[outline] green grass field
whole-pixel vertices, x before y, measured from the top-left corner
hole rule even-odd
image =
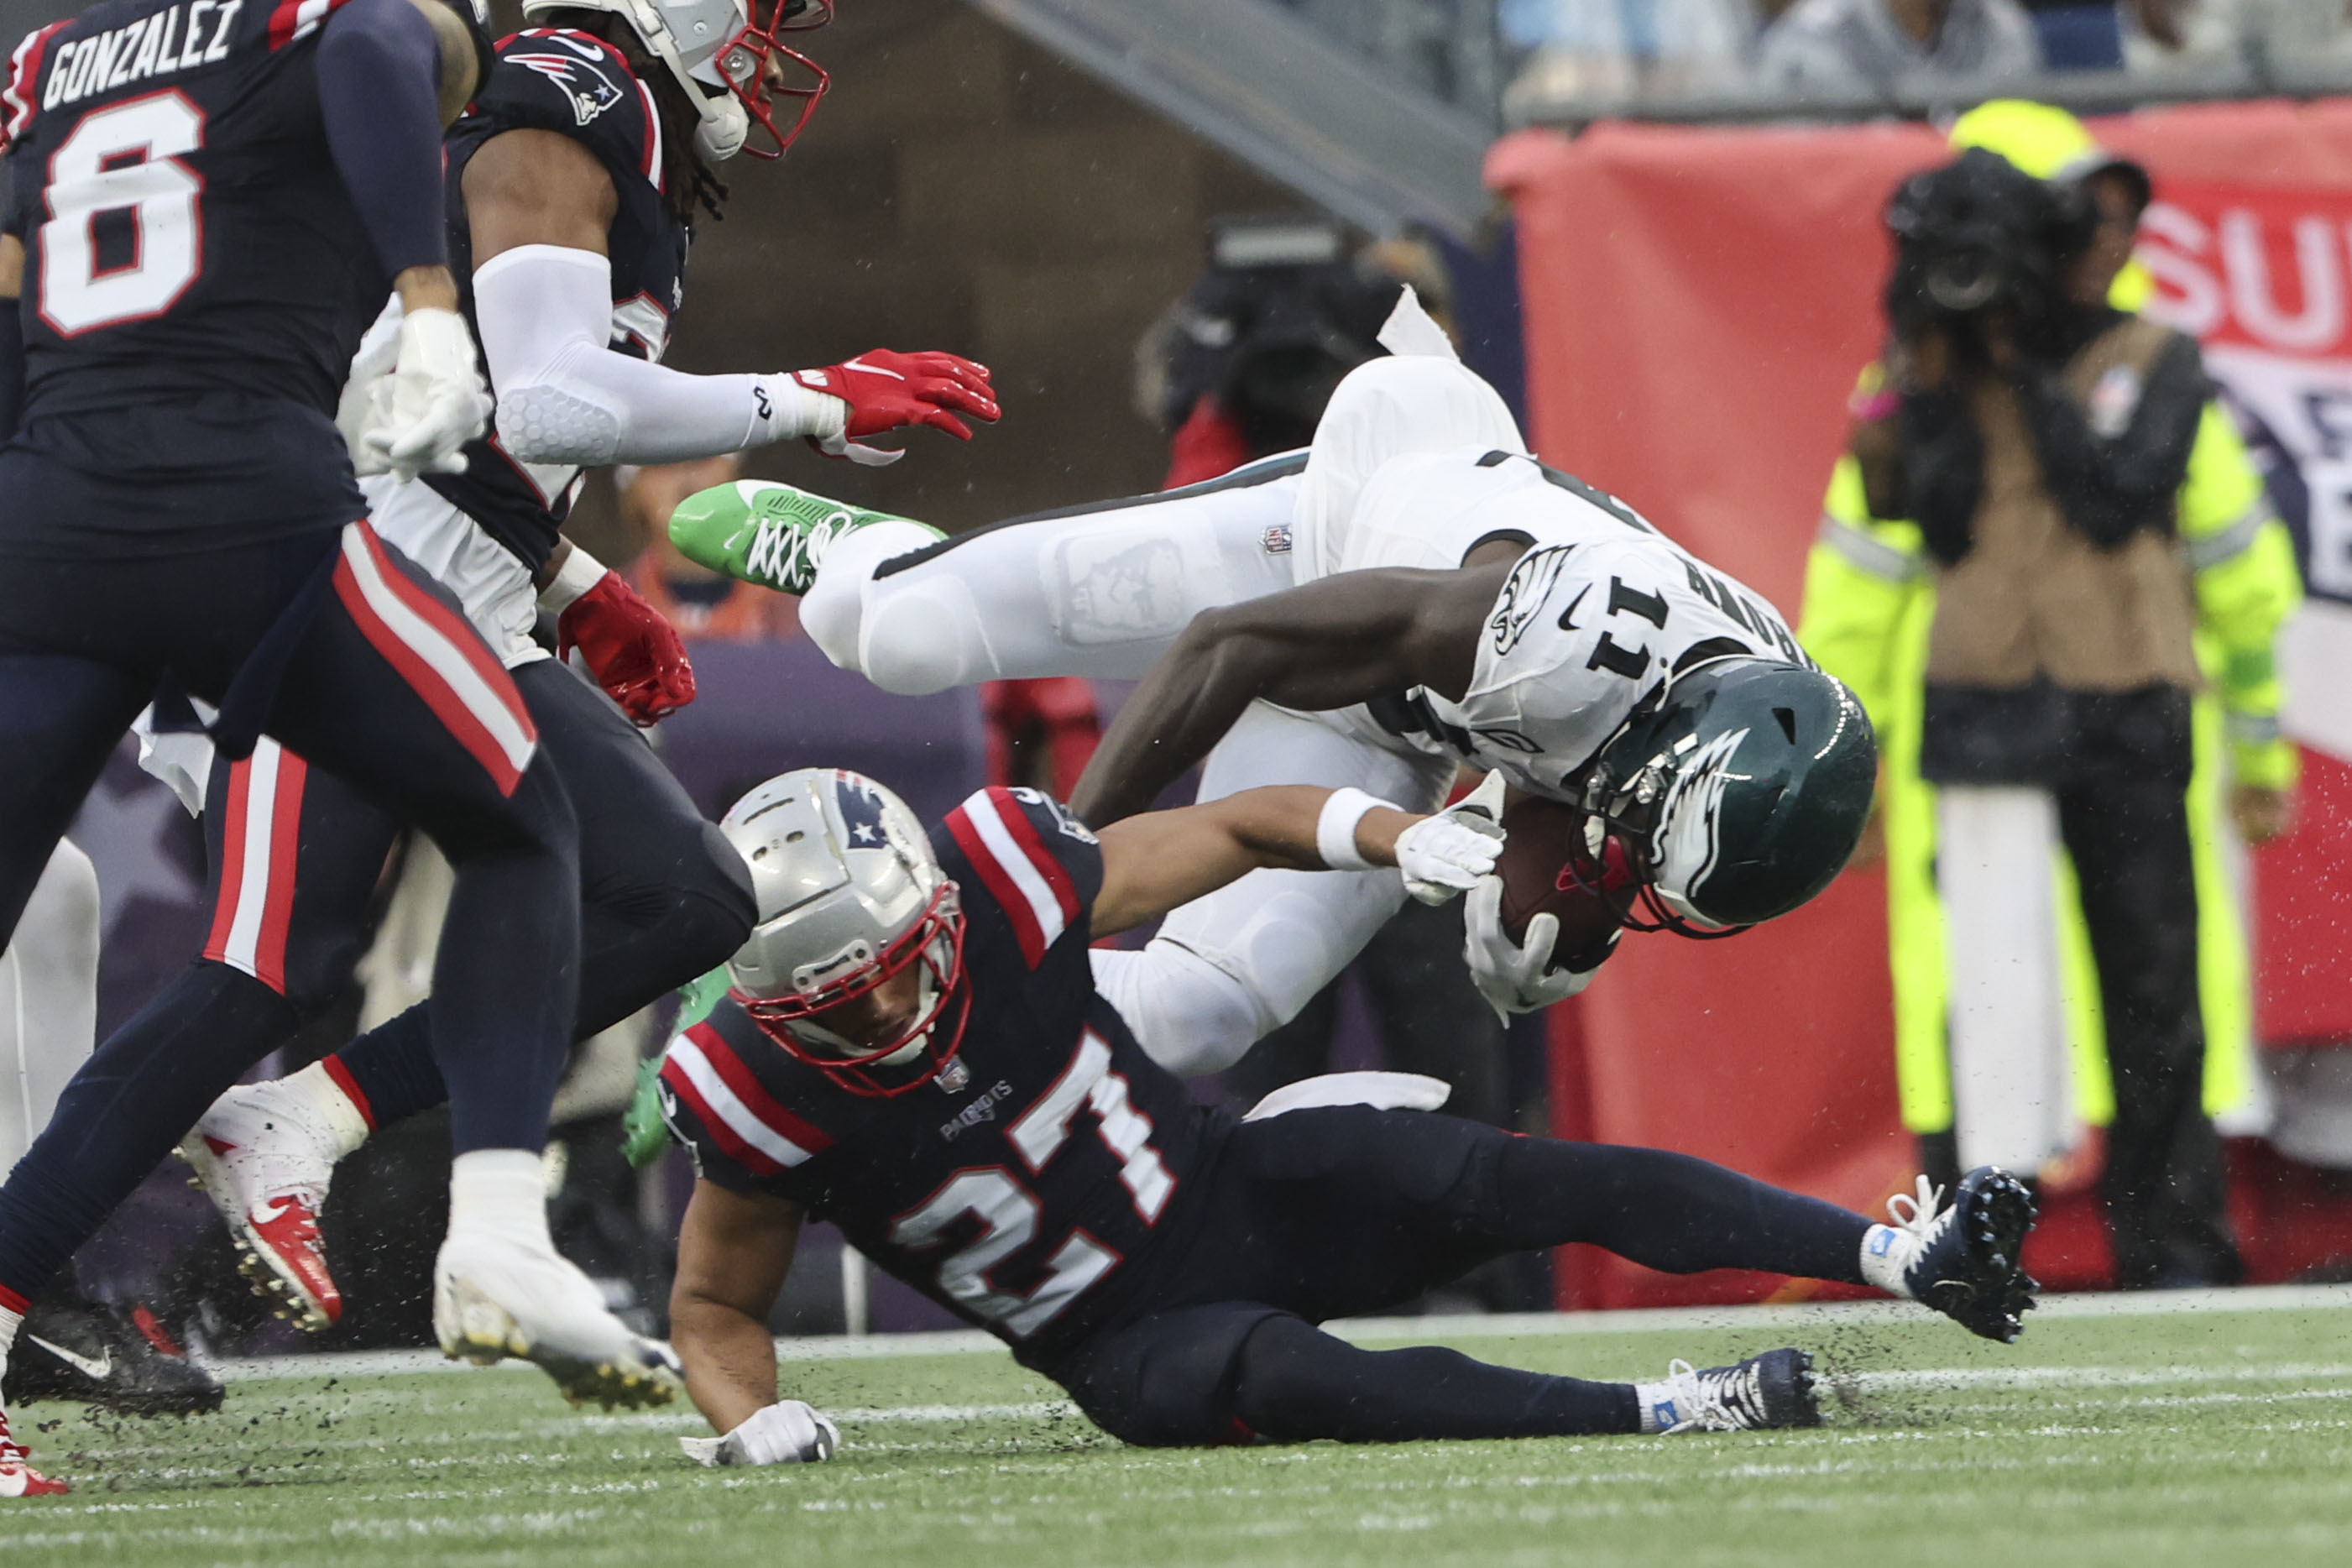
[[[831,1465],[759,1471],[701,1471],[681,1458],[673,1436],[700,1429],[688,1414],[577,1415],[532,1371],[370,1373],[367,1363],[247,1369],[219,1418],[96,1425],[73,1406],[27,1406],[19,1428],[75,1495],[0,1507],[0,1563],[37,1564],[375,1563],[694,1565],[1272,1563],[1886,1564],[2243,1565],[2352,1564],[2352,1292],[2304,1290],[2165,1301],[2059,1303],[2013,1349],[1987,1344],[1912,1311],[1826,1309],[1572,1320],[1564,1326],[1454,1320],[1412,1330],[1486,1357],[1592,1377],[1654,1377],[1677,1353],[1705,1365],[1785,1342],[1815,1349],[1836,1384],[1827,1427],[1797,1434],[1157,1452],[1120,1447],[996,1351],[793,1357],[785,1385],[839,1416],[846,1447]],[[1360,1337],[1383,1343],[1396,1325],[1370,1325]]]

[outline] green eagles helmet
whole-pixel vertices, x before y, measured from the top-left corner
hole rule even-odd
[[[1597,862],[1626,865],[1651,920],[1625,919],[1632,929],[1671,929],[1686,935],[1718,935],[1787,913],[1818,895],[1843,868],[1858,842],[1871,808],[1878,761],[1873,730],[1859,702],[1840,681],[1814,668],[1776,660],[1733,656],[1703,663],[1675,677],[1649,709],[1636,711],[1600,752],[1584,783],[1588,847]]]

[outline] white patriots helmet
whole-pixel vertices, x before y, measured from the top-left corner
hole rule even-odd
[[[963,926],[956,884],[944,874],[915,815],[898,796],[869,778],[839,769],[801,769],[770,779],[735,803],[719,827],[751,869],[758,923],[729,964],[733,997],[777,1045],[856,1094],[889,1097],[919,1087],[946,1070],[961,1040],[970,999],[961,983]],[[814,1016],[865,994],[894,976],[920,966],[920,1003],[912,1023],[882,1040],[854,1043],[824,1027]]]
[[[622,17],[686,91],[699,115],[697,145],[713,161],[723,161],[742,151],[768,160],[781,157],[804,127],[831,84],[828,74],[813,60],[783,43],[780,35],[824,26],[834,18],[834,0],[523,0],[522,13],[533,22],[565,9],[604,12]],[[776,124],[774,94],[800,101],[796,118],[789,130]],[[771,59],[782,60],[793,79],[773,86],[765,78]],[[768,149],[748,144],[755,126],[772,139]],[[764,26],[756,19],[763,5],[768,14]]]

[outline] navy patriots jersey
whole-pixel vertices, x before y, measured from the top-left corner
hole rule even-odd
[[[961,891],[971,1013],[958,1054],[936,1082],[887,1100],[853,1094],[779,1047],[731,1001],[673,1042],[662,1066],[663,1110],[705,1179],[732,1189],[786,1196],[835,1225],[873,1262],[1035,1360],[1073,1342],[1149,1292],[1156,1267],[1181,1257],[1205,1213],[1206,1170],[1232,1121],[1223,1112],[1192,1103],[1177,1079],[1145,1056],[1114,1009],[1096,993],[1087,950],[1102,857],[1091,835],[1053,802],[1033,791],[990,788],[971,797],[931,833],[935,853]]]
[[[27,247],[20,317],[26,351],[26,403],[7,456],[31,465],[8,479],[19,492],[68,472],[70,503],[0,507],[0,551],[57,559],[204,552],[337,528],[367,511],[331,415],[357,344],[391,286],[328,149],[314,68],[319,32],[341,0],[110,0],[27,37],[14,53],[1,101],[12,180],[5,225]]]
[[[5,103],[14,194],[6,225],[28,247],[22,310],[27,360],[26,420],[226,393],[295,401],[323,416],[327,428],[360,337],[383,303],[391,283],[329,155],[314,68],[318,30],[341,0],[109,0],[26,37],[15,52]]]
[[[614,47],[583,32],[534,27],[500,41],[489,79],[446,138],[449,251],[461,285],[461,309],[473,320],[471,236],[462,194],[463,169],[483,144],[503,132],[530,127],[575,139],[604,164],[617,193],[616,211],[606,236],[613,281],[612,349],[657,362],[667,345],[670,319],[681,303],[689,231],[666,210],[663,131],[653,94]],[[576,491],[579,468],[519,462],[499,447],[494,430],[467,448],[468,468],[462,475],[427,476],[425,481],[537,572],[544,563]]]

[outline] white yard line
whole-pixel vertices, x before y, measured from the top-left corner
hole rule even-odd
[[[1335,1333],[1355,1341],[1490,1338],[1762,1329],[1806,1329],[1848,1324],[1926,1321],[1921,1309],[1910,1303],[1876,1300],[1553,1313],[1473,1314],[1343,1320],[1328,1325]],[[2030,1321],[2352,1310],[2352,1286],[2327,1285],[2053,1296],[2045,1298]],[[232,1360],[215,1368],[230,1381],[375,1375],[475,1370],[429,1350],[316,1353]],[[778,1339],[778,1357],[791,1362],[1003,1352],[1003,1342],[977,1330],[914,1333]],[[1889,1375],[1945,1380],[1947,1373],[1924,1372]],[[1966,1381],[1979,1376],[1974,1369],[1957,1369],[1948,1376]],[[509,1361],[499,1370],[534,1371],[527,1363]]]

